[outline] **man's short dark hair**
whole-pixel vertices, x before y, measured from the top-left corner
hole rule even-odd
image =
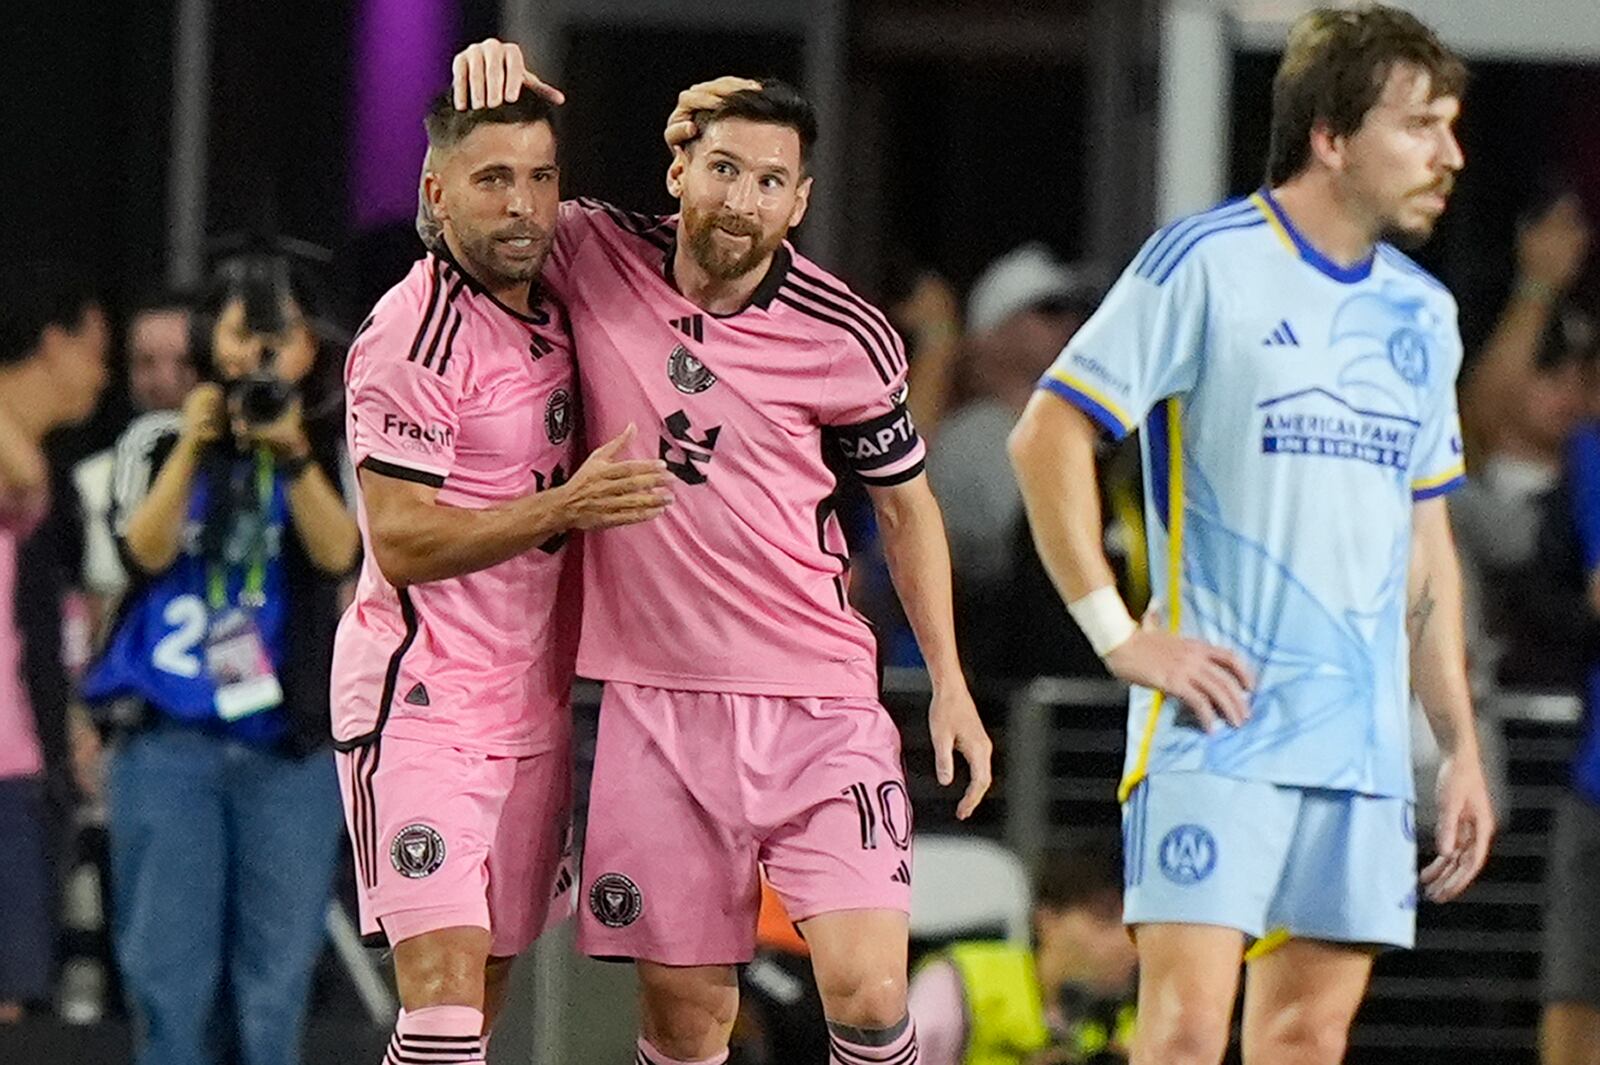
[[[0,366],[9,366],[25,360],[36,351],[47,328],[53,325],[72,333],[81,328],[88,310],[98,305],[94,284],[86,272],[65,263],[34,261],[0,267]]]
[[[1035,907],[1060,912],[1097,905],[1109,900],[1119,899],[1123,889],[1123,877],[1120,841],[1114,833],[1096,833],[1066,848],[1050,852],[1045,858],[1035,885]]]
[[[1379,98],[1392,71],[1400,64],[1416,67],[1430,75],[1431,99],[1461,96],[1466,84],[1466,68],[1460,57],[1445,46],[1428,26],[1406,11],[1374,2],[1351,9],[1319,8],[1304,15],[1290,31],[1286,51],[1275,76],[1268,170],[1268,184],[1280,185],[1301,173],[1311,161],[1311,132],[1321,122],[1336,136],[1355,133]]]
[[[711,124],[724,119],[737,118],[762,123],[785,126],[794,130],[799,137],[802,168],[808,166],[812,149],[818,137],[818,124],[815,110],[809,101],[794,87],[776,78],[761,79],[761,88],[757,90],[741,90],[728,95],[720,106],[712,110],[697,112],[694,117],[697,128],[703,133]]]
[[[495,107],[462,111],[455,109],[451,92],[443,93],[432,103],[424,121],[431,149],[447,150],[458,144],[474,130],[483,125],[492,124],[518,125],[546,122],[555,133],[554,107],[547,99],[535,92],[525,89],[516,101]]]

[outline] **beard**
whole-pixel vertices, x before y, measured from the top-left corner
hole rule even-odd
[[[461,249],[464,265],[481,283],[490,288],[531,281],[539,275],[549,253],[552,241],[552,233],[530,222],[521,222],[508,225],[491,232],[451,224],[451,231]],[[501,242],[519,238],[532,241],[527,249],[515,249]]]
[[[722,211],[700,212],[686,206],[683,211],[682,225],[691,257],[709,277],[720,282],[730,282],[745,276],[765,262],[783,241],[788,230],[782,229],[769,236],[762,233],[758,223],[753,220]],[[719,230],[737,236],[749,237],[749,249],[741,253],[719,244],[715,235]]]
[[[1442,213],[1438,215],[1422,214],[1418,221],[1408,224],[1401,221],[1401,210],[1396,210],[1386,219],[1381,238],[1404,251],[1413,251],[1424,245],[1432,236]],[[1406,197],[1406,202],[1416,196],[1428,194],[1441,196],[1447,203],[1454,184],[1454,176],[1446,176],[1437,181],[1409,192]]]

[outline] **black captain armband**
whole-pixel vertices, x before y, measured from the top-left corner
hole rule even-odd
[[[924,466],[922,443],[904,402],[897,402],[891,410],[866,422],[828,427],[825,431],[836,446],[846,465],[868,485],[886,487],[909,481],[922,472]]]

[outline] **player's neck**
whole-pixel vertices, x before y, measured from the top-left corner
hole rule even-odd
[[[713,278],[699,265],[683,242],[675,245],[672,267],[672,279],[681,294],[703,310],[714,315],[728,315],[737,313],[748,306],[771,267],[771,256],[747,273],[729,281]]]
[[[457,266],[466,273],[483,289],[502,305],[517,313],[525,316],[531,313],[530,293],[531,284],[524,280],[506,280],[489,276],[464,255],[453,233],[446,227],[443,234],[443,239],[451,257]]]
[[[1302,237],[1326,258],[1341,267],[1354,266],[1370,258],[1378,239],[1374,221],[1343,197],[1327,176],[1313,171],[1309,171],[1270,191],[1273,198]]]

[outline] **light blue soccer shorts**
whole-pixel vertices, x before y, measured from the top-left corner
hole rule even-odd
[[[1234,928],[1256,939],[1285,932],[1296,938],[1410,948],[1414,944],[1417,895],[1417,867],[1414,804],[1407,799],[1280,785],[1194,772],[1156,774],[1141,781],[1123,805],[1125,864],[1124,923],[1196,923]]]

